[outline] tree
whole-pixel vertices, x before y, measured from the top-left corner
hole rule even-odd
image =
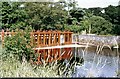
[[[22,3],[18,2],[20,3],[16,2],[12,3],[11,4],[7,2],[2,2],[2,29],[11,28],[9,29],[14,29],[18,28],[23,29],[27,26],[26,24],[26,20],[28,17],[28,16],[25,10],[20,7],[19,6],[24,3],[20,2]]]
[[[103,18],[99,16],[94,16],[89,19],[93,22],[91,22],[91,27],[92,31],[91,29],[92,33],[103,34],[101,35],[106,34],[104,35],[108,34],[111,34],[112,30],[112,23],[111,23]]]
[[[120,31],[119,33],[120,27],[120,21],[119,23],[120,19],[120,12],[119,14],[120,10],[120,7],[118,3],[118,6],[114,6],[110,5],[108,7],[102,8],[98,8],[100,7],[94,8],[84,9],[86,12],[91,13],[92,13],[97,16],[101,16],[102,17],[106,19],[104,20],[107,20],[113,24],[113,26],[112,33],[116,35],[120,35]],[[104,12],[101,11],[105,10],[104,11]]]
[[[2,28],[2,8],[1,10],[2,6],[2,2],[0,2],[0,31]]]
[[[93,33],[102,35],[106,34],[104,35],[111,34],[113,28],[112,27],[112,23],[111,23],[103,18],[99,16],[94,16],[94,15],[88,18],[85,18],[81,23],[82,26],[86,29],[87,29],[87,33],[89,33],[90,30],[90,34],[91,33]],[[86,28],[86,26],[87,26],[87,27]],[[89,29],[89,30],[88,30],[88,29]]]
[[[105,14],[109,16],[109,19],[108,20],[114,25],[113,30],[114,34],[120,35],[120,31],[119,33],[120,27],[120,21],[119,23],[120,19],[118,18],[120,18],[119,14],[120,16],[119,12],[120,8],[119,6],[115,6],[109,5],[105,10]]]
[[[85,10],[84,15],[81,22],[80,23],[81,25],[87,33],[90,33],[91,31],[91,22],[90,18],[94,15],[90,13],[86,11]]]
[[[67,12],[64,8],[64,5],[59,2],[55,3],[47,2],[39,2],[37,3],[28,3],[24,4],[26,5],[26,10],[29,15],[29,20],[27,21],[29,25],[31,25],[34,29],[38,30],[36,29],[45,30],[51,30],[49,29],[54,30],[61,30],[63,27],[63,25],[66,21]]]

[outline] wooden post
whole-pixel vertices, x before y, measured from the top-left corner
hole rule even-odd
[[[58,32],[58,45],[60,45],[60,34],[61,34],[59,30]]]
[[[45,46],[45,31],[43,31],[43,46]]]
[[[58,60],[61,60],[61,54],[60,50],[61,52],[60,48],[56,49],[58,50]]]
[[[56,32],[54,30],[54,47],[56,44]]]
[[[44,42],[43,35],[44,35],[41,31],[40,35],[41,33],[41,39],[40,37],[41,41],[41,45],[42,47]]]
[[[66,32],[64,30],[64,43],[65,45],[67,40],[66,37]]]
[[[51,43],[51,31],[48,31],[48,44],[50,47]]]
[[[55,44],[53,43],[54,37],[54,33],[52,31],[51,35],[52,33],[51,39],[52,37],[51,44],[51,45]]]
[[[37,34],[37,47],[41,46],[40,45],[40,41],[39,38],[40,40],[39,36],[40,32],[39,34],[40,31],[38,29]]]
[[[71,45],[71,33],[69,33],[69,39]]]

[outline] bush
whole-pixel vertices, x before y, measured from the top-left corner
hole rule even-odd
[[[65,27],[65,31],[66,30],[76,33],[80,33],[83,29],[84,28],[78,25],[65,25],[64,29]]]
[[[30,35],[30,31],[32,31],[28,28],[24,30],[26,31],[24,33],[23,30],[18,30],[14,31],[16,32],[16,34],[10,37],[11,36],[6,36],[4,43],[4,48],[5,52],[3,53],[4,57],[13,57],[11,58],[15,57],[14,58],[19,60],[22,61],[23,57],[28,61],[31,59],[29,58],[34,58],[33,48],[32,50],[33,46],[31,44],[30,38],[31,40]]]

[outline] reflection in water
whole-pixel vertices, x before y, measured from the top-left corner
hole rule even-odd
[[[74,74],[71,75],[74,77],[117,77],[118,64],[119,54],[118,56],[119,52],[118,54],[117,49],[112,50],[108,48],[103,48],[105,49],[101,48],[98,48],[100,49],[93,47],[85,49],[83,48],[75,48],[74,50],[76,54],[75,55],[75,56],[82,57],[83,57],[84,61],[85,62],[81,65],[83,66],[75,66],[75,70]]]

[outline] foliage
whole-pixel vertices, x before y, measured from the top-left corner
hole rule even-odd
[[[61,77],[61,76],[57,74],[57,68],[56,70],[57,66],[58,65],[52,66],[54,65],[50,66],[46,65],[45,67],[40,65],[41,66],[35,65],[33,65],[27,62],[21,63],[21,62],[16,60],[12,58],[9,58],[6,60],[5,61],[0,59],[0,67],[1,65],[0,70],[0,76],[1,78],[10,77]]]
[[[59,1],[54,3],[50,2],[32,2],[34,3],[28,2],[2,2],[2,7],[0,11],[2,12],[2,23],[0,23],[1,26],[2,24],[2,29],[11,28],[9,29],[14,29],[18,28],[21,29],[25,29],[25,27],[31,27],[35,29],[36,30],[66,30],[66,28],[72,29],[70,30],[74,32],[79,32],[85,29],[90,33],[90,28],[89,28],[91,23],[89,22],[92,22],[88,20],[82,21],[86,18],[83,17],[87,17],[90,18],[89,14],[102,17],[106,20],[110,22],[110,24],[108,22],[108,25],[106,26],[111,25],[112,22],[112,28],[108,29],[110,30],[112,29],[111,33],[109,32],[111,34],[118,35],[120,34],[119,29],[120,31],[120,21],[119,23],[120,17],[119,13],[120,11],[120,6],[115,6],[109,5],[108,7],[102,8],[98,7],[94,8],[83,9],[85,8],[77,8],[77,2],[74,0],[61,0]],[[105,32],[104,33],[98,33],[98,31],[97,34],[109,34]],[[19,7],[22,5],[24,5],[24,7]],[[64,25],[68,25],[67,27]],[[78,29],[75,28],[79,27],[78,28]],[[101,31],[103,32],[105,30]],[[96,33],[96,32],[92,32],[95,33]]]
[[[85,11],[89,13],[93,13],[93,15],[100,16],[104,18],[106,19],[104,20],[107,20],[113,24],[113,29],[111,34],[113,34],[120,35],[120,31],[119,33],[120,27],[120,21],[119,23],[120,19],[120,12],[119,14],[120,10],[120,6],[119,5],[117,6],[108,5],[110,6],[103,8],[98,7],[94,8],[84,9]]]
[[[83,29],[83,27],[78,25],[66,25],[64,26],[65,30],[70,31],[76,33],[81,33],[81,32]]]
[[[77,22],[80,22],[82,19],[84,15],[84,10],[83,10],[80,8],[75,8],[77,9],[72,9],[70,10],[70,14],[71,18],[76,18]]]
[[[22,61],[22,59],[24,56],[27,60],[28,61],[31,59],[29,58],[34,58],[33,48],[32,50],[33,46],[31,44],[30,35],[30,31],[29,33],[30,29],[26,29],[24,33],[22,30],[17,30],[16,31],[15,30],[16,34],[10,37],[11,36],[8,36],[5,38],[4,45],[5,52],[3,52],[3,55],[5,55],[5,57],[11,57],[16,59]]]
[[[55,3],[45,2],[46,3],[42,2],[43,3],[37,2],[39,3],[28,3],[24,4],[26,5],[26,10],[29,15],[28,24],[32,26],[33,28],[37,30],[37,29],[44,30],[51,30],[49,29],[56,30],[54,29],[58,30],[61,30],[63,26],[64,22],[65,24],[66,19],[65,19],[67,15],[67,13],[64,8],[64,5],[59,3]]]
[[[26,20],[28,17],[28,16],[25,10],[20,7],[21,4],[24,4],[22,2],[18,2],[20,3],[16,2],[10,3],[6,2],[2,2],[2,29],[8,28],[16,30],[14,29],[18,28],[21,29],[25,29],[26,25]]]
[[[106,35],[107,34],[111,34],[112,30],[112,24],[110,22],[99,16],[92,16],[87,18],[86,18],[81,22],[81,26],[82,26],[86,29],[87,33],[92,33],[104,35],[105,34]],[[86,28],[86,26],[87,26],[87,27]]]

